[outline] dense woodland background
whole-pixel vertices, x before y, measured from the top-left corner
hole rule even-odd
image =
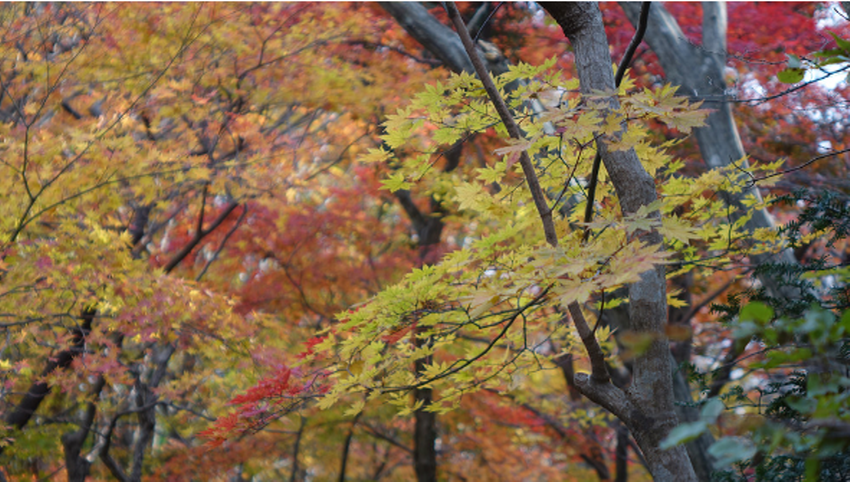
[[[848,480],[850,476],[850,310],[850,223],[850,108],[850,6],[836,3],[680,3],[568,4],[428,2],[396,4],[308,3],[211,4],[9,3],[0,5],[0,408],[0,480],[701,480]],[[621,82],[613,75],[640,25],[647,27],[630,60]],[[480,82],[482,69],[490,70],[495,85]],[[480,64],[467,55],[474,42]]]

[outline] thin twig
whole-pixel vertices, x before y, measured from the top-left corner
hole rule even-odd
[[[228,241],[232,234],[234,234],[244,219],[248,211],[248,206],[247,203],[243,205],[243,212],[242,212],[232,228],[225,234],[218,248],[207,262],[204,267],[194,280],[199,281],[205,274],[212,263],[216,260]]]
[[[752,177],[750,182],[753,184],[768,179],[801,170],[818,161],[827,158],[837,156],[837,155],[850,152],[850,148],[831,152],[813,158],[798,166],[780,171],[760,177]]]

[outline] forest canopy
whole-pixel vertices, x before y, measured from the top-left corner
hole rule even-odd
[[[410,3],[8,3],[0,5],[0,265],[0,480],[577,480],[742,481],[771,479],[841,481],[850,478],[850,187],[849,183],[850,9],[847,3]]]

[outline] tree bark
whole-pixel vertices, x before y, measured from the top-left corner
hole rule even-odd
[[[63,434],[61,438],[65,454],[67,477],[70,482],[84,482],[90,471],[91,463],[86,457],[81,456],[82,449],[94,422],[96,411],[96,406],[95,401],[90,401],[85,404],[85,411],[83,416],[80,421],[80,426],[78,430]],[[101,375],[94,384],[90,393],[94,396],[94,400],[97,400],[101,391],[105,385],[105,378]]]
[[[406,32],[453,71],[457,73],[474,71],[472,64],[463,47],[457,39],[455,32],[434,17],[420,4],[416,2],[380,2],[381,7],[393,16]]]
[[[471,62],[455,32],[435,18],[419,2],[381,2],[382,8],[393,16],[406,32],[424,47],[433,55],[443,62],[446,67],[456,73],[466,72],[475,73]],[[504,58],[499,55],[491,56],[485,52],[483,56],[487,62],[489,70],[495,74],[507,72],[509,65]]]
[[[705,126],[695,129],[695,135],[704,161],[709,169],[724,167],[733,162],[746,166],[744,149],[737,129],[729,100],[724,74],[727,52],[727,17],[725,3],[703,2],[703,38],[701,46],[694,45],[687,40],[674,17],[660,4],[654,4],[650,12],[648,30],[645,40],[656,55],[668,81],[679,87],[681,94],[704,102],[703,107],[713,111],[706,120]],[[706,451],[713,439],[710,434],[706,434],[687,446],[700,481],[709,481],[713,468],[713,461]],[[765,209],[757,210],[745,226],[752,232],[757,228],[774,227],[773,219]],[[778,287],[773,279],[763,276],[759,279],[772,295],[793,298],[801,296],[797,290]],[[757,265],[768,261],[796,264],[796,259],[789,249],[774,256],[758,255],[751,257],[751,261]],[[677,380],[677,402],[693,402],[686,382],[679,376]],[[621,6],[633,25],[637,25],[640,10],[637,4],[621,2]],[[742,198],[750,193],[760,199],[760,194],[755,186],[736,196],[725,195],[726,202],[739,206]],[[696,407],[681,406],[680,419],[691,422],[698,417]],[[714,381],[712,392],[716,395],[729,378],[722,376]]]
[[[703,2],[703,40],[701,46],[693,45],[683,33],[674,17],[660,4],[654,4],[650,12],[648,29],[645,40],[656,55],[668,81],[679,88],[679,92],[695,101],[703,101],[703,107],[712,111],[706,120],[705,125],[694,130],[703,160],[709,169],[725,167],[734,163],[746,169],[745,152],[734,120],[725,80],[727,20],[726,7],[724,3]],[[751,232],[758,228],[771,228],[775,225],[771,215],[764,209],[756,210],[746,225]],[[791,250],[786,250],[774,256],[756,255],[751,258],[755,265],[770,261],[797,264]],[[799,297],[799,292],[785,288],[779,289],[771,277],[761,277],[760,281],[774,296]],[[727,203],[741,207],[741,200],[750,194],[761,200],[758,189],[754,186],[737,195],[722,194]],[[621,6],[632,24],[637,25],[640,10],[639,5],[622,1]]]
[[[628,478],[628,431],[622,424],[617,424],[616,431],[615,468],[616,466],[615,478],[615,482],[627,482]]]
[[[641,280],[629,286],[629,315],[632,328],[637,332],[650,334],[655,340],[646,351],[634,360],[633,384],[624,393],[609,382],[601,383],[583,373],[576,376],[576,386],[587,396],[612,412],[630,429],[646,459],[653,477],[658,481],[688,481],[697,480],[685,448],[680,446],[666,451],[660,449],[659,444],[678,423],[673,396],[673,383],[668,342],[664,333],[667,317],[665,268],[660,266],[643,274]],[[549,3],[542,5],[561,27],[574,49],[581,91],[586,96],[594,91],[615,92],[615,86],[609,47],[598,5],[594,3]],[[608,151],[605,138],[600,138],[598,145],[604,164],[617,193],[624,214],[630,214],[658,199],[654,181],[641,164],[634,151]],[[609,96],[596,107],[604,110],[618,108],[616,96]],[[653,244],[660,244],[664,241],[657,231],[642,233],[642,238]]]
[[[422,408],[415,412],[414,443],[413,457],[415,473],[419,482],[436,482],[437,478],[436,443],[437,435],[436,424],[436,413],[424,410],[433,402],[433,394],[431,388],[419,388],[414,391],[414,398],[417,403],[422,401]],[[417,360],[415,369],[417,373],[421,373],[427,363],[431,362],[430,356],[425,359]]]

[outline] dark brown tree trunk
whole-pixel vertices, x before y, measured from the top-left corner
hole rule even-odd
[[[17,429],[22,429],[30,420],[50,391],[50,387],[43,379],[58,369],[64,369],[69,367],[75,358],[81,354],[85,348],[86,339],[91,330],[93,321],[96,313],[94,310],[85,310],[81,316],[81,322],[73,331],[72,345],[67,349],[60,352],[48,361],[38,380],[32,383],[27,392],[16,406],[14,410],[7,414],[5,418],[6,424]],[[0,454],[4,448],[0,446]]]
[[[423,404],[421,408],[415,412],[414,447],[414,466],[418,482],[435,482],[437,478],[437,455],[436,451],[437,427],[436,413],[424,410],[434,401],[431,388],[419,388],[414,391],[414,402]],[[431,363],[431,357],[416,361],[416,372],[420,374],[427,364]]]
[[[616,430],[615,468],[616,466],[615,478],[615,482],[627,482],[628,478],[628,454],[629,436],[628,431],[624,425],[618,423]]]

